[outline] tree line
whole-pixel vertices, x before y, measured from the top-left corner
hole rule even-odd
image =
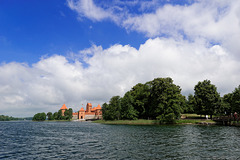
[[[18,118],[10,116],[2,115],[0,115],[0,121],[9,121],[22,120],[32,120],[32,117]]]
[[[64,113],[64,115],[62,115],[62,110],[58,110],[60,111],[54,113],[53,115],[52,112],[48,112],[46,115],[43,111],[43,113],[38,113],[34,115],[33,120],[34,121],[45,121],[46,119],[49,120],[70,120],[72,119],[72,115],[73,111],[72,108],[68,108],[70,109],[66,109]]]
[[[198,82],[198,83],[194,88],[194,95],[190,94],[186,102],[186,107],[184,111],[185,112],[192,113],[196,113],[200,115],[210,115],[212,119],[212,115],[229,115],[235,113],[239,113],[240,111],[240,84],[237,88],[236,87],[232,93],[225,94],[222,98],[220,95],[217,91],[217,87],[215,85],[211,84],[211,80],[205,80],[202,82]]]
[[[172,79],[168,77],[169,78],[157,78],[144,84],[140,83],[136,85],[129,91],[125,93],[123,97],[118,96],[114,96],[110,99],[109,103],[104,103],[102,106],[103,120],[124,120],[147,119],[157,119],[161,123],[173,123],[181,117],[181,113],[196,113],[200,115],[209,115],[212,119],[212,115],[221,114],[228,114],[236,112],[240,112],[240,86],[231,93],[227,94],[222,97],[220,95],[217,91],[217,87],[212,84],[210,80],[205,80],[195,85],[194,90],[194,95],[190,94],[187,98],[181,94],[181,90],[180,86],[174,84]]]
[[[0,121],[6,121],[19,120],[19,118],[17,118],[10,116],[0,115]]]

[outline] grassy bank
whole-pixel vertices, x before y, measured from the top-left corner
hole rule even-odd
[[[155,125],[159,124],[158,121],[154,120],[148,120],[140,119],[138,120],[116,120],[112,121],[98,120],[92,122],[96,123],[109,124],[128,125]]]
[[[31,120],[34,122],[71,122],[71,120],[47,120],[41,121]]]
[[[150,120],[140,119],[138,120],[118,120],[110,121],[100,120],[94,121],[94,123],[109,124],[113,124],[118,125],[116,124],[125,125],[159,125],[159,121],[155,120]],[[178,120],[176,120],[176,124],[215,124],[215,121],[208,119],[201,118],[199,115],[195,114],[184,114],[181,116],[185,118],[183,118]]]
[[[182,118],[176,121],[178,122],[175,123],[180,124],[190,124],[188,123],[193,124],[215,124],[216,122],[210,119],[206,119],[205,116],[201,116],[196,114],[182,114],[181,116]]]
[[[159,125],[159,122],[156,120],[146,120],[143,119],[139,120],[119,120],[109,121],[99,120],[93,122],[95,123],[107,124],[120,125]],[[193,119],[181,119],[176,121],[176,124],[215,124],[215,122],[211,120],[207,120]]]
[[[209,120],[203,119],[180,119],[175,122],[178,124],[215,124],[216,122],[212,120],[208,119]]]
[[[202,116],[195,114],[181,114],[181,117],[185,119],[185,118],[190,119],[205,119],[205,117],[203,114]],[[213,116],[213,118],[217,116],[213,115],[212,118]],[[207,116],[210,118],[210,115]]]

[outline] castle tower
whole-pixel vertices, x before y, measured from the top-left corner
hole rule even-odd
[[[101,109],[102,111],[102,109],[100,105],[98,103],[98,107],[97,105],[95,113],[97,115],[101,115],[102,113]]]
[[[87,103],[86,107],[86,111],[87,113],[91,113],[92,105],[91,103]]]
[[[64,112],[68,109],[64,103],[63,105],[60,109],[62,112],[62,116],[64,116]]]
[[[78,119],[85,119],[85,111],[83,107],[79,110]]]

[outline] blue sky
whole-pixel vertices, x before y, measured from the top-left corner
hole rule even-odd
[[[64,0],[52,0],[47,2],[39,0],[27,0],[23,1],[15,0],[2,0],[0,3],[0,17],[1,21],[0,28],[1,32],[0,37],[0,48],[1,56],[0,58],[1,62],[9,62],[13,61],[20,62],[25,62],[29,64],[36,63],[44,55],[50,56],[54,54],[58,54],[66,56],[68,52],[73,51],[75,52],[79,50],[91,47],[92,44],[101,45],[104,49],[118,43],[124,45],[129,44],[134,47],[137,48],[147,40],[147,37],[142,33],[134,31],[128,31],[124,28],[119,26],[113,22],[105,19],[103,22],[96,22],[83,17],[80,22],[76,17],[77,13],[73,12],[68,6],[68,2]],[[174,1],[159,1],[156,6],[146,9],[146,12],[152,12],[158,7],[166,4],[181,5],[191,4],[189,0],[185,1],[176,0]],[[129,1],[137,4],[132,6],[128,6],[127,10],[133,14],[140,14],[144,11],[139,10],[140,3],[135,3],[138,1]],[[109,0],[107,1],[94,1],[98,4],[102,5],[115,2]],[[122,3],[121,7],[126,7],[126,4]]]
[[[4,0],[0,2],[0,17],[1,21],[0,28],[1,32],[0,37],[0,54],[1,52],[0,58],[1,62],[9,62],[13,61],[20,62],[25,62],[29,64],[36,63],[44,55],[50,56],[54,54],[58,54],[66,56],[68,52],[73,51],[75,52],[79,50],[91,47],[92,44],[100,45],[106,48],[117,43],[125,45],[130,44],[135,47],[138,48],[140,44],[144,43],[146,39],[143,34],[135,33],[137,32],[128,32],[111,21],[95,22],[85,18],[81,21],[78,21],[76,17],[77,14],[69,8],[65,0],[53,0],[49,1],[33,0],[20,1],[16,0]]]
[[[104,1],[98,0],[53,0],[49,1],[39,0],[0,0],[0,114],[22,117],[31,116],[38,112],[56,112],[64,103],[75,111],[79,110],[82,104],[90,102],[95,106],[108,102],[111,97],[117,95],[123,96],[125,92],[138,83],[144,83],[158,77],[172,77],[175,84],[180,85],[184,96],[194,92],[193,88],[198,82],[207,79],[211,80],[217,87],[221,95],[231,92],[239,85],[240,77],[240,48],[239,44],[240,34],[240,2],[233,0],[200,0],[108,0]]]

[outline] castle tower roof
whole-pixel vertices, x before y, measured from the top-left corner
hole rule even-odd
[[[66,105],[64,103],[63,105],[60,109],[60,110],[64,110],[67,109]]]
[[[97,105],[96,109],[101,109],[101,107],[98,103],[98,107]]]
[[[87,106],[91,106],[92,108],[92,104],[91,103],[87,103]]]
[[[84,112],[85,111],[83,107],[80,109],[80,112]]]

